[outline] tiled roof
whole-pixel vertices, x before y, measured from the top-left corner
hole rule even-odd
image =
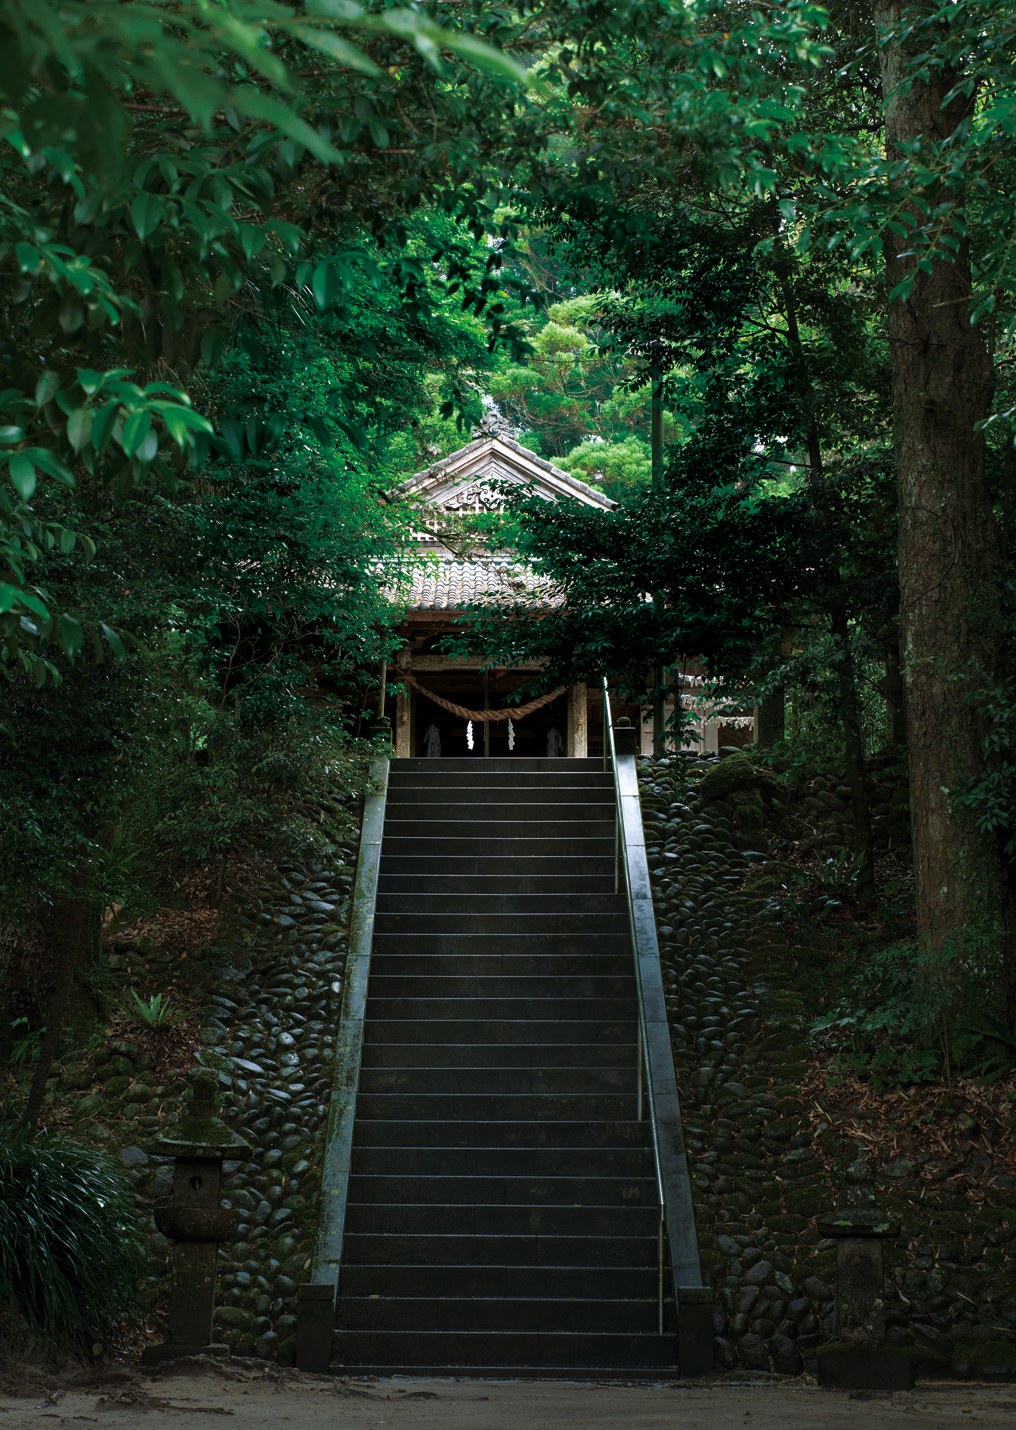
[[[510,438],[499,436],[482,436],[400,483],[399,489],[406,493],[421,492],[441,504],[459,488],[486,479],[533,482],[541,493],[551,499],[567,494],[586,504],[607,510],[617,504],[600,490],[560,469]]]
[[[489,561],[470,562],[442,559],[417,571],[405,599],[409,609],[454,610],[485,599],[511,601],[526,595],[538,597],[537,604],[547,606],[558,603],[541,590],[535,574],[528,568],[506,560],[494,558]]]

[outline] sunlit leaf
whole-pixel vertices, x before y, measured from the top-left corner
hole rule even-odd
[[[36,471],[32,462],[22,452],[11,455],[9,467],[10,479],[22,500],[28,502],[31,498],[37,485]]]

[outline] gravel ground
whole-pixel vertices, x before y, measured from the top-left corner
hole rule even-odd
[[[361,1430],[384,1425],[400,1430],[607,1430],[670,1430],[676,1421],[685,1430],[807,1430],[855,1427],[871,1430],[920,1423],[925,1430],[961,1424],[1010,1426],[1016,1401],[1004,1388],[927,1384],[910,1393],[884,1394],[819,1390],[809,1378],[730,1378],[716,1384],[628,1386],[593,1382],[496,1382],[400,1379],[387,1381],[335,1380],[234,1365],[226,1369],[200,1369],[181,1363],[152,1378],[127,1370],[118,1380],[56,1391],[56,1399],[0,1393],[0,1424],[12,1430],[56,1423],[135,1426],[153,1412],[170,1417],[179,1430],[208,1430],[209,1416],[228,1416],[238,1430],[283,1426],[293,1430]]]

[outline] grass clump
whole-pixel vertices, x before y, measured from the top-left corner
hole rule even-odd
[[[133,1194],[115,1163],[104,1153],[45,1132],[31,1140],[19,1127],[0,1125],[0,1299],[9,1314],[1,1321],[8,1343],[24,1329],[44,1338],[56,1353],[93,1361],[110,1350],[119,1329],[139,1322],[142,1308],[137,1283],[147,1270],[143,1237],[136,1220]]]

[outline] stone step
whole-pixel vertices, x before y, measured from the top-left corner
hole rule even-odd
[[[648,1267],[655,1271],[658,1265],[657,1236],[609,1236],[597,1233],[587,1235],[523,1234],[469,1234],[464,1232],[426,1234],[420,1231],[383,1234],[373,1231],[346,1231],[343,1240],[343,1264],[364,1264],[505,1266]]]
[[[465,978],[474,982],[486,978],[542,978],[550,980],[595,978],[628,979],[629,988],[633,965],[630,953],[605,954],[559,953],[514,954],[509,952],[486,954],[452,953],[404,954],[391,953],[374,953],[371,965],[371,977],[379,979],[423,977],[428,978]]]
[[[423,932],[408,932],[404,929],[385,931],[374,929],[374,953],[469,955],[499,956],[503,954],[536,955],[555,954],[621,955],[631,964],[631,946],[628,930],[609,932],[574,931],[549,933],[519,932],[482,933],[442,932],[436,928]]]
[[[599,893],[549,892],[539,893],[511,891],[490,893],[448,889],[443,891],[402,893],[378,892],[375,908],[375,919],[387,913],[408,914],[414,916],[439,915],[455,926],[455,921],[471,914],[519,916],[555,921],[551,928],[560,928],[562,918],[572,919],[575,915],[587,921],[593,914],[607,914],[627,920],[627,904],[624,897],[611,891]]]
[[[412,999],[470,1001],[509,1000],[513,1002],[543,998],[572,1001],[579,1000],[582,1008],[591,1000],[618,999],[625,1003],[631,999],[631,973],[629,969],[626,974],[600,975],[593,973],[587,975],[573,974],[553,976],[549,974],[456,976],[451,974],[432,974],[424,970],[417,976],[372,974],[370,985],[371,997],[386,1000],[395,998]]]
[[[492,834],[504,832],[510,837],[519,837],[519,826],[540,825],[564,826],[566,833],[574,832],[584,837],[605,832],[599,827],[606,825],[608,832],[613,833],[614,805],[601,802],[573,802],[519,799],[512,804],[453,801],[430,804],[390,801],[386,813],[386,821],[394,832],[407,823],[439,826],[435,832],[451,832],[455,829],[478,830],[485,825]],[[544,835],[554,830],[540,829],[537,833]]]
[[[597,839],[614,841],[613,813],[602,814],[595,806],[586,817],[554,804],[521,808],[518,817],[513,817],[511,810],[499,808],[494,815],[476,811],[459,813],[439,807],[428,808],[426,815],[406,813],[404,818],[394,811],[385,820],[385,839],[410,838],[429,841],[451,838],[514,841],[571,841]]]
[[[410,1374],[423,1367],[442,1367],[442,1374],[473,1373],[483,1377],[493,1374],[525,1376],[527,1371],[563,1375],[580,1367],[596,1374],[596,1378],[610,1377],[612,1367],[622,1377],[637,1369],[651,1369],[655,1377],[676,1371],[677,1337],[670,1335],[583,1332],[579,1333],[471,1331],[349,1331],[336,1331],[334,1346],[336,1371],[370,1367],[373,1374]]]
[[[506,1069],[521,1068],[534,1070],[548,1068],[626,1068],[636,1066],[637,1046],[634,1037],[627,1043],[580,1044],[529,1044],[371,1043],[364,1046],[361,1070],[409,1068],[465,1069],[480,1068]]]
[[[648,1123],[627,1120],[509,1121],[473,1121],[462,1119],[425,1121],[421,1119],[385,1120],[357,1116],[354,1134],[354,1147],[414,1148],[419,1147],[459,1148],[591,1149],[652,1148]]]
[[[382,860],[382,871],[379,876],[378,895],[495,895],[508,894],[516,896],[537,895],[541,896],[566,894],[571,896],[616,895],[613,871],[584,874],[488,872],[484,873],[450,872],[442,866],[443,872],[417,873],[398,872],[398,864],[385,873],[385,864]],[[502,861],[492,861],[492,867],[500,867]]]
[[[460,805],[472,808],[510,808],[521,803],[580,805],[600,805],[612,811],[616,804],[613,786],[608,776],[606,782],[596,785],[574,779],[549,785],[541,780],[490,783],[479,785],[463,779],[453,782],[419,780],[414,784],[389,781],[386,810],[400,810],[407,806],[424,806],[428,809]]]
[[[600,798],[614,798],[614,783],[612,774],[600,770],[590,771],[547,767],[543,770],[519,769],[503,767],[478,776],[475,762],[470,761],[468,770],[453,770],[450,761],[443,761],[439,770],[406,769],[401,759],[390,766],[388,791],[400,793],[413,789],[427,790],[452,788],[474,792],[491,788],[502,790],[517,788],[547,791],[565,788],[583,791],[594,790]]]
[[[374,926],[377,933],[437,934],[446,936],[488,934],[522,938],[558,933],[575,938],[588,934],[626,934],[628,929],[628,911],[591,913],[575,912],[546,913],[444,912],[434,910],[422,912],[392,912],[381,910],[375,914]]]
[[[427,1095],[461,1093],[462,1087],[468,1087],[470,1095],[488,1094],[537,1095],[587,1095],[603,1092],[631,1094],[636,1090],[637,1072],[633,1058],[629,1067],[480,1067],[446,1066],[432,1067],[362,1068],[358,1093],[409,1093]]]
[[[628,1093],[500,1093],[358,1092],[357,1113],[366,1119],[381,1121],[421,1121],[516,1122],[621,1120],[635,1113],[635,1089]]]
[[[545,1022],[532,1018],[512,1020],[496,1018],[480,1020],[465,1017],[423,1020],[419,1017],[401,1018],[369,1017],[365,1027],[365,1038],[373,1044],[393,1043],[404,1044],[479,1044],[521,1046],[541,1046],[549,1044],[630,1044],[636,1029],[636,1019],[632,1016],[617,1021],[597,1020],[550,1020]],[[464,1008],[470,1000],[459,1000]]]
[[[554,758],[532,757],[493,757],[483,758],[481,753],[468,756],[443,758],[436,760],[420,757],[402,758],[392,762],[390,778],[425,773],[429,775],[437,770],[442,776],[447,772],[461,773],[480,782],[494,776],[508,773],[549,775],[566,772],[570,774],[602,775],[604,771],[602,757],[558,757]]]
[[[495,1331],[510,1332],[544,1331],[557,1334],[589,1331],[652,1335],[658,1330],[658,1306],[656,1298],[613,1300],[598,1297],[569,1299],[465,1297],[381,1297],[374,1295],[358,1298],[343,1293],[337,1302],[336,1319],[338,1332],[378,1330],[409,1331],[415,1330],[471,1332]]]
[[[551,871],[551,862],[557,857],[572,859],[609,859],[611,868],[616,853],[612,827],[605,836],[590,825],[582,826],[582,832],[570,834],[534,827],[528,831],[521,825],[498,835],[488,827],[471,831],[462,824],[453,824],[451,828],[442,830],[435,825],[422,829],[405,828],[409,821],[402,821],[400,828],[385,828],[382,848],[382,868],[390,867],[386,860],[397,860],[401,864],[406,858],[423,856],[446,861],[459,856],[500,860],[524,857],[539,859],[545,871]]]
[[[491,854],[482,854],[469,847],[458,853],[426,852],[430,846],[417,844],[396,855],[389,852],[390,845],[382,845],[379,869],[379,879],[401,878],[446,879],[454,881],[468,876],[503,879],[515,884],[529,878],[562,880],[567,888],[574,879],[589,878],[610,880],[609,892],[613,891],[614,869],[614,850],[612,840],[604,852],[591,854],[572,853],[559,849],[551,856],[527,851],[527,847],[513,853],[499,850]]]
[[[363,1264],[347,1266],[342,1273],[342,1291],[352,1297],[418,1297],[535,1298],[586,1297],[591,1299],[632,1300],[656,1299],[658,1293],[656,1268],[544,1266],[432,1266]]]
[[[657,1189],[655,1177],[559,1176],[490,1176],[478,1172],[474,1175],[353,1175],[349,1183],[349,1201],[369,1205],[396,1203],[437,1204],[563,1205],[568,1206],[657,1206]]]
[[[616,1178],[642,1180],[655,1177],[651,1143],[646,1139],[636,1145],[610,1146],[598,1141],[587,1146],[481,1145],[458,1146],[434,1145],[421,1146],[353,1145],[352,1172],[355,1176],[384,1175],[467,1178],[471,1175],[497,1181],[508,1177],[547,1178]]]
[[[482,1023],[592,1023],[616,1020],[633,1028],[637,1020],[637,1006],[634,999],[543,997],[501,998],[407,997],[367,996],[366,1017],[372,1021],[412,1020],[426,1022],[452,1021]]]
[[[348,1202],[344,1232],[378,1236],[463,1237],[533,1237],[608,1238],[643,1237],[651,1240],[655,1251],[658,1222],[658,1208],[644,1205],[574,1206],[534,1203],[519,1205],[475,1203],[465,1208],[459,1201],[449,1204],[412,1203],[394,1204],[361,1204]]]

